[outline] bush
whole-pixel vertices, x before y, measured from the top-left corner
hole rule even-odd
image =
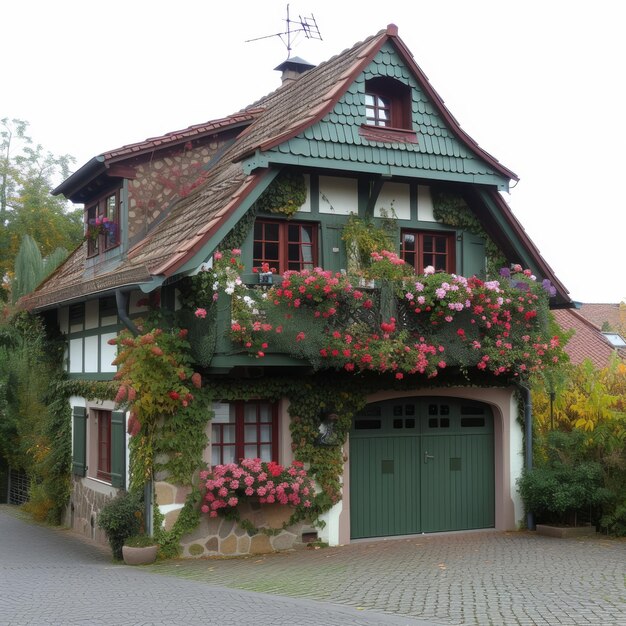
[[[592,461],[574,465],[555,463],[551,466],[537,468],[524,472],[518,483],[520,494],[528,511],[532,511],[541,521],[562,524],[571,523],[576,524],[579,514],[595,513],[607,499],[608,495],[603,486],[603,473],[600,464]]]
[[[121,492],[102,508],[98,516],[98,526],[106,533],[114,558],[118,560],[122,560],[122,548],[126,540],[131,536],[141,534],[143,530],[143,498],[138,492]]]

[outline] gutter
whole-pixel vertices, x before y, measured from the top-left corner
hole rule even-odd
[[[521,393],[524,401],[524,417],[525,439],[525,470],[529,471],[533,469],[532,426],[533,417],[532,412],[532,404],[530,390],[529,388],[517,382],[516,386]],[[533,511],[527,511],[527,528],[530,530],[536,530],[534,515]]]
[[[139,331],[132,321],[128,316],[126,312],[128,303],[128,292],[120,289],[116,289],[115,294],[117,309],[117,313],[119,318],[127,329],[135,336],[140,335]]]

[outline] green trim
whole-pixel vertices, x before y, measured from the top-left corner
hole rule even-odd
[[[122,411],[113,411],[111,414],[111,483],[113,487],[120,488],[125,488],[126,470],[126,446],[125,413]]]
[[[73,431],[72,462],[72,474],[83,477],[86,476],[87,467],[86,454],[86,430],[87,412],[85,406],[74,406],[72,409]]]

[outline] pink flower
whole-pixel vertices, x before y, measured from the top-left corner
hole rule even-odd
[[[198,318],[202,319],[206,318],[207,314],[207,313],[206,309],[202,308],[197,308],[195,312],[195,316]]]

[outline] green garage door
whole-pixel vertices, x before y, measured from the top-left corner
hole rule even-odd
[[[350,484],[351,538],[357,538],[494,527],[494,483],[493,416],[489,407],[481,403],[453,398],[429,397],[393,400],[368,405],[363,413],[355,418],[350,437]]]

